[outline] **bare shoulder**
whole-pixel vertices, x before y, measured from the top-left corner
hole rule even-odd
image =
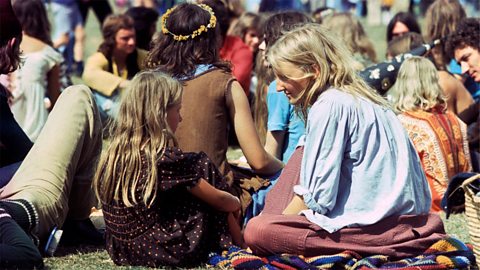
[[[455,93],[462,89],[463,88],[463,84],[451,74],[445,71],[438,71],[439,81],[439,83],[442,89],[446,92],[451,93]]]
[[[20,47],[24,54],[25,53],[32,53],[40,51],[44,49],[48,45],[40,40],[26,35],[25,34],[22,38],[22,41]]]

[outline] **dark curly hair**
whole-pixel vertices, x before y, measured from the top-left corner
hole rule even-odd
[[[447,39],[445,45],[445,49],[449,57],[454,58],[454,53],[456,49],[461,48],[468,46],[480,51],[480,18],[466,18],[461,20],[458,25],[454,34],[450,35]]]
[[[16,70],[18,67],[21,61],[20,56],[20,44],[22,40],[22,36],[20,31],[20,35],[16,37],[15,41],[11,47],[8,43],[0,46],[0,74],[7,74]]]
[[[167,73],[177,78],[189,77],[194,75],[197,65],[202,64],[210,64],[224,70],[229,72],[230,68],[229,64],[221,60],[219,54],[221,41],[218,23],[215,28],[202,33],[194,38],[180,41],[175,40],[172,35],[164,33],[160,31],[157,37],[152,43],[152,47],[145,61],[145,66],[150,69],[157,69]],[[202,25],[208,25],[210,18],[210,13],[196,4],[182,3],[177,6],[170,14],[166,22],[166,26],[169,31],[178,35],[190,35]]]

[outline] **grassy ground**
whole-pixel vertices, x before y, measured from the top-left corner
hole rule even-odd
[[[99,248],[88,246],[73,248],[67,248],[59,247],[55,257],[45,258],[45,263],[48,269],[110,269],[115,267],[118,269],[147,269],[140,267],[116,267],[110,259],[107,253],[103,248]],[[95,52],[101,41],[100,29],[96,19],[91,12],[86,26],[87,40],[85,51],[85,58]],[[446,231],[451,234],[464,241],[469,243],[468,229],[463,215],[454,215],[447,220],[442,216],[445,222]],[[377,52],[377,57],[380,61],[384,59],[386,49],[385,32],[385,26],[369,26],[365,24],[367,33],[374,44]],[[240,150],[231,149],[228,153],[228,157],[232,159],[237,159],[241,154]],[[73,77],[74,83],[82,83],[81,79],[77,77]]]
[[[45,258],[45,264],[48,269],[80,269],[84,270],[97,269],[149,269],[142,267],[123,267],[115,266],[104,249],[90,246],[82,246],[75,248],[67,248],[59,247],[55,256],[53,257]],[[457,215],[453,215],[446,221],[444,215],[442,215],[446,230],[449,234],[465,242],[469,243],[468,229],[465,223],[465,218],[463,214],[459,214]],[[204,266],[196,269],[205,269],[208,267]]]

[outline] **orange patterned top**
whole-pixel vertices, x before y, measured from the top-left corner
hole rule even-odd
[[[430,111],[413,111],[405,112],[398,116],[403,125],[408,132],[409,136],[413,143],[421,160],[432,194],[432,204],[431,211],[441,211],[440,203],[448,185],[450,179],[455,175],[461,172],[468,172],[472,171],[472,167],[470,157],[466,132],[466,125],[454,114],[450,112],[443,112],[441,109],[437,108]]]

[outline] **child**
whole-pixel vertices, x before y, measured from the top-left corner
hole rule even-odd
[[[226,247],[232,243],[226,218],[233,224],[235,220],[232,213],[237,211],[240,206],[239,199],[221,189],[226,189],[226,183],[217,169],[204,153],[185,153],[176,147],[176,140],[173,134],[182,118],[179,113],[182,101],[182,88],[179,82],[161,72],[147,71],[136,74],[120,106],[118,118],[112,125],[112,138],[108,149],[103,153],[94,182],[97,195],[102,203],[106,226],[107,249],[114,262],[119,265],[140,265],[154,267],[166,265],[188,267],[205,261],[209,253]],[[240,231],[237,227],[237,237]]]

